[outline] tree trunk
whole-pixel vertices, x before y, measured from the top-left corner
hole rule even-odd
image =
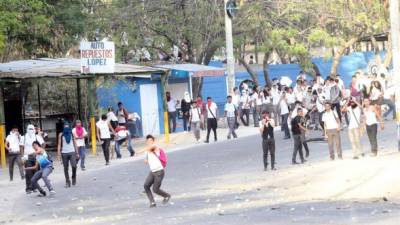
[[[339,64],[341,56],[343,55],[345,50],[350,46],[354,44],[358,39],[359,38],[353,37],[342,46],[339,48],[337,50],[334,55],[331,70],[331,76],[336,77],[337,72],[337,68]]]
[[[269,76],[268,67],[269,66],[268,61],[269,58],[271,53],[270,52],[266,52],[264,55],[263,64],[263,73],[266,85],[269,87],[273,86],[272,85],[272,83]]]
[[[256,86],[259,86],[259,82],[258,77],[256,71],[255,71],[250,67],[248,63],[247,64],[243,58],[238,58],[239,63],[243,65],[244,66],[246,70],[249,74]]]
[[[392,59],[393,54],[391,46],[392,44],[392,39],[390,34],[389,33],[388,38],[387,49],[385,57],[383,64],[386,67],[384,68],[388,68],[390,66]]]
[[[255,57],[254,56],[255,60],[255,63],[258,64],[259,63],[258,54],[259,53],[258,46],[258,41],[256,37],[255,39],[255,48],[254,46],[255,53],[254,51]]]

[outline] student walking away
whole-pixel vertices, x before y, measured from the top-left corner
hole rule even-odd
[[[339,159],[343,159],[342,156],[341,138],[340,135],[340,127],[341,127],[339,118],[337,112],[332,110],[331,105],[332,104],[326,103],[325,104],[325,111],[322,117],[322,121],[324,122],[324,127],[325,137],[327,138],[329,149],[330,157],[331,161],[335,159],[334,148],[335,145],[336,147],[337,154]]]
[[[129,113],[128,112],[125,108],[122,102],[118,102],[118,108],[117,115],[118,121],[118,125],[123,126],[125,126],[128,120]]]
[[[260,122],[259,123],[260,130],[262,138],[263,158],[264,167],[264,171],[267,171],[268,167],[268,153],[270,154],[271,160],[271,170],[275,170],[275,147],[274,132],[274,128],[275,124],[273,119],[270,116],[269,112],[265,111],[262,114],[262,118]]]
[[[66,184],[65,183],[65,188],[67,188],[71,187],[71,180],[69,174],[69,165],[71,165],[72,173],[72,185],[76,185],[77,160],[79,159],[79,154],[77,150],[77,147],[75,139],[73,138],[72,131],[69,125],[65,123],[63,132],[59,134],[58,140],[59,139],[57,151],[58,160],[61,160],[64,168],[64,173]]]
[[[287,88],[286,89],[284,92],[282,92],[281,100],[280,98],[279,105],[280,111],[282,123],[282,128],[284,132],[284,139],[290,139],[290,133],[288,124],[289,110],[289,106],[288,106],[286,94]]]
[[[280,116],[279,109],[279,101],[281,97],[280,90],[279,92],[278,86],[277,84],[273,84],[271,91],[272,101],[272,105],[273,115],[271,115],[274,120],[276,125],[279,125],[279,114]]]
[[[127,148],[130,154],[130,157],[133,157],[135,153],[132,147],[131,138],[130,132],[123,126],[118,126],[115,130],[115,148],[116,154],[118,159],[122,158],[121,151],[121,146],[122,146],[124,142],[128,142],[127,144]]]
[[[190,110],[190,119],[189,119],[191,126],[191,128],[194,134],[194,136],[197,142],[199,142],[200,138],[201,120],[201,110],[199,106],[196,102],[192,102],[192,107]]]
[[[107,120],[111,125],[113,129],[116,129],[118,126],[118,119],[114,112],[112,107],[109,107],[108,110],[107,116]],[[111,134],[110,148],[111,158],[112,159],[114,159],[114,153],[115,147],[114,134]]]
[[[356,97],[352,97],[352,98],[342,109],[343,112],[347,112],[349,120],[348,133],[349,139],[351,143],[353,154],[353,159],[357,159],[361,156],[364,156],[364,153],[361,144],[362,129],[363,127],[361,119],[361,109],[358,102],[357,103]]]
[[[308,110],[303,108],[302,111],[302,116],[300,121],[301,129],[301,141],[305,151],[305,157],[308,158],[310,153],[308,145],[306,139],[307,126],[306,123],[306,115],[304,111],[306,110]]]
[[[29,167],[33,167],[36,163],[36,160],[35,151],[33,148],[33,142],[38,141],[41,146],[45,146],[45,142],[41,136],[35,134],[35,127],[31,124],[27,126],[27,131],[25,135],[21,137],[19,145],[21,150],[21,155],[23,155],[24,164],[25,168]],[[33,189],[32,190],[31,180],[36,170],[32,169],[30,170],[26,170],[25,173],[26,189],[26,193],[28,194],[32,193]]]
[[[104,113],[101,117],[101,121],[100,119],[96,124],[96,130],[97,138],[99,142],[102,142],[102,147],[106,163],[106,165],[109,165],[110,164],[109,159],[110,161],[110,151],[109,146],[110,148],[111,134],[115,133],[113,128],[109,122],[107,121],[107,117]]]
[[[206,115],[206,111],[205,108],[206,110],[205,103],[203,101],[201,96],[198,96],[196,102],[197,106],[200,110],[201,114],[200,121],[200,126],[201,130],[205,130],[205,126],[206,118],[205,120]]]
[[[383,103],[384,91],[382,86],[380,82],[376,80],[374,81],[372,81],[370,89],[370,105],[371,105],[375,106],[377,114],[380,116],[381,116],[381,107]]]
[[[381,130],[385,129],[384,128],[384,124],[380,115],[375,105],[371,105],[371,103],[369,99],[364,99],[364,114],[367,134],[371,147],[371,156],[375,157],[376,155],[377,157],[378,149],[377,137],[378,127],[378,123],[380,123]]]
[[[325,101],[324,96],[322,91],[323,91],[322,87],[319,87],[317,90],[316,103],[316,107],[318,118],[318,122],[321,129],[322,131],[324,128],[323,122],[322,120],[322,116],[325,110],[325,104],[324,106]],[[318,129],[315,130],[319,130],[318,124],[314,127]],[[322,136],[324,136],[324,132],[323,131]]]
[[[228,96],[227,99],[227,103],[225,104],[225,108],[224,110],[227,123],[229,129],[227,139],[231,139],[231,136],[233,136],[233,138],[237,138],[237,135],[235,131],[236,127],[237,119],[237,112],[236,107],[233,103],[232,100],[232,96]]]
[[[53,195],[56,193],[54,190],[48,177],[52,173],[53,169],[53,163],[50,156],[47,153],[41,146],[39,142],[38,141],[34,141],[32,146],[35,151],[36,162],[33,166],[24,168],[27,171],[36,171],[31,179],[32,189],[36,189],[39,190],[39,197],[43,197],[47,195],[46,193],[38,183],[39,179],[41,179],[44,181],[45,185],[48,189],[50,194]]]
[[[329,92],[330,90],[330,98],[331,106],[332,110],[336,111],[337,118],[339,119],[340,123],[342,122],[341,113],[341,108],[340,103],[342,99],[342,91],[339,87],[338,82],[339,84],[339,80],[331,77],[329,80],[330,87]]]
[[[14,167],[15,163],[18,166],[21,178],[23,180],[25,176],[24,174],[24,170],[22,161],[20,148],[19,144],[21,138],[17,127],[13,127],[11,130],[10,134],[6,137],[5,147],[8,152],[8,157],[9,171],[10,181],[13,181]]]
[[[191,104],[191,101],[190,96],[188,92],[185,92],[184,95],[184,99],[182,99],[181,104],[181,109],[182,113],[183,121],[184,130],[185,132],[190,131],[190,126],[189,119],[190,115],[189,115],[191,107],[190,102]]]
[[[83,170],[84,171],[86,169],[85,166],[86,150],[85,139],[87,137],[87,133],[86,129],[82,126],[82,122],[80,120],[76,120],[75,125],[76,126],[72,129],[72,133],[76,143],[78,154],[79,152],[80,166],[81,170]]]
[[[296,161],[297,155],[298,152],[302,163],[306,162],[306,161],[303,156],[302,145],[302,129],[305,130],[305,127],[302,126],[303,109],[300,107],[296,109],[296,111],[297,115],[291,120],[291,127],[294,144],[294,146],[292,158],[292,164],[297,164],[299,163]]]
[[[254,127],[258,127],[259,125],[259,118],[261,106],[262,104],[261,99],[259,99],[259,95],[257,87],[254,87],[253,89],[253,93],[251,96],[251,105],[253,117]]]
[[[171,133],[176,131],[176,116],[177,118],[176,111],[176,105],[175,100],[171,97],[170,92],[166,92],[166,96],[168,112],[169,128],[169,132]],[[172,122],[172,126],[171,124]]]
[[[218,127],[217,116],[218,110],[217,105],[213,102],[211,97],[207,97],[207,103],[206,107],[207,113],[207,135],[205,143],[209,143],[209,138],[211,130],[213,131],[214,135],[214,141],[217,141],[217,125]]]
[[[145,191],[148,198],[150,202],[150,208],[156,207],[156,205],[151,188],[152,187],[154,193],[163,197],[163,203],[166,204],[170,200],[171,196],[170,194],[160,189],[165,175],[165,169],[167,161],[166,155],[164,151],[155,145],[155,138],[151,135],[146,135],[146,143],[147,147],[146,150],[147,152],[145,162],[149,165],[150,171],[145,181],[144,186]]]
[[[250,105],[251,101],[250,98],[247,93],[247,90],[243,90],[242,93],[242,95],[240,99],[241,113],[242,111],[240,118],[244,126],[249,126],[249,121]],[[244,120],[244,115],[246,118],[246,120]]]

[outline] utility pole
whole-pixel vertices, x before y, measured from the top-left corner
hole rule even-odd
[[[390,22],[391,26],[392,48],[392,52],[393,56],[392,60],[393,66],[393,71],[392,75],[394,76],[395,86],[396,94],[395,92],[396,110],[397,129],[398,147],[399,152],[400,150],[400,27],[399,4],[399,0],[390,0]]]
[[[235,62],[233,51],[233,44],[232,27],[232,23],[233,13],[229,12],[233,12],[237,9],[232,9],[233,5],[235,5],[234,1],[230,0],[224,0],[225,10],[225,22],[226,44],[226,48],[227,70],[227,90],[228,94],[233,93],[233,89],[235,86],[235,74],[234,70]]]

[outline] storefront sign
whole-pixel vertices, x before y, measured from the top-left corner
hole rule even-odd
[[[115,59],[115,47],[114,42],[104,41],[99,42],[81,42],[80,46],[81,56],[81,74],[95,74],[114,73]]]

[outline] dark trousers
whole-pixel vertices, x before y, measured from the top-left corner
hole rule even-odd
[[[289,113],[282,115],[281,114],[282,122],[282,128],[284,132],[285,136],[285,138],[290,138],[290,132],[288,124],[288,120],[289,114]]]
[[[110,158],[110,152],[109,148],[110,146],[110,141],[112,140],[108,139],[102,139],[103,143],[102,144],[102,148],[106,163],[108,163]]]
[[[61,154],[62,158],[62,161],[64,169],[64,174],[66,182],[66,183],[70,183],[69,170],[69,165],[71,165],[72,171],[72,180],[76,180],[76,174],[77,166],[76,153],[74,152],[70,152],[72,153],[63,153]]]
[[[297,153],[299,153],[301,161],[304,162],[304,159],[302,149],[302,139],[301,134],[295,134],[297,135],[293,135],[294,144],[294,148],[292,157],[292,161],[293,163],[296,162]]]
[[[21,178],[25,177],[24,176],[24,170],[22,161],[21,156],[19,153],[10,153],[8,156],[9,170],[9,174],[11,182],[13,179],[14,167],[15,163],[18,166]]]
[[[183,118],[183,123],[184,131],[190,131],[191,129],[189,121],[189,116],[184,113]],[[186,112],[187,114],[189,113],[187,112]]]
[[[48,177],[52,172],[54,167],[50,166],[49,167],[43,168],[36,172],[33,176],[31,181],[33,189],[37,189],[41,192],[43,192],[44,191],[38,183],[39,179],[42,179],[44,182],[49,191],[53,190],[52,186]]]
[[[309,149],[308,145],[306,141],[305,133],[302,132],[301,137],[301,141],[306,153],[306,157],[310,156],[309,155]]]
[[[216,142],[217,138],[217,119],[213,118],[208,118],[207,121],[207,135],[206,140],[209,141],[209,138],[211,130],[213,131],[214,135],[214,139]]]
[[[259,114],[261,113],[259,113],[261,109],[261,106],[257,106],[252,108],[253,115],[254,127],[259,127]]]
[[[240,118],[242,122],[245,126],[249,126],[249,117],[250,109],[243,109],[241,110],[241,114]],[[244,115],[246,118],[246,120],[244,120]]]
[[[376,124],[372,124],[374,125],[367,125],[366,128],[367,133],[368,137],[371,147],[371,152],[375,154],[377,154],[378,148],[377,137],[378,125]]]
[[[37,170],[26,170],[25,175],[26,187],[26,191],[33,190],[31,182],[31,180],[33,176]],[[25,168],[27,167],[31,167],[35,166],[36,162],[35,156],[29,154],[27,162],[26,160],[25,163]]]
[[[169,132],[171,133],[176,131],[176,111],[174,112],[168,112],[169,128]],[[171,127],[171,123],[172,121],[172,125]],[[171,128],[172,126],[172,130]]]
[[[271,158],[271,168],[273,169],[275,166],[275,142],[274,138],[271,138],[267,139],[263,139],[262,143],[263,153],[263,158],[264,168],[267,169],[268,165],[268,153],[270,154]]]
[[[164,176],[165,175],[164,170],[160,170],[162,171],[152,172],[150,172],[147,177],[144,184],[144,188],[147,196],[150,202],[151,203],[155,203],[154,198],[151,190],[151,186],[152,186],[153,192],[156,194],[161,196],[165,198],[170,196],[171,195],[159,188],[161,187]]]

